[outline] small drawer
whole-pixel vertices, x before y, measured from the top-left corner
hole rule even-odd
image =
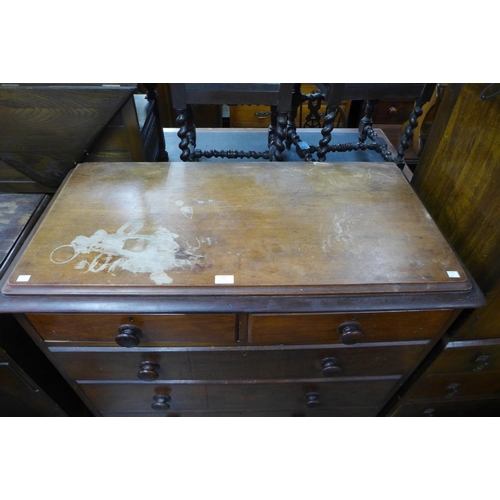
[[[201,345],[234,344],[236,332],[236,316],[228,314],[148,315],[79,315],[63,314],[59,315],[43,314],[27,315],[28,319],[46,342],[102,343],[117,346],[127,347],[173,345],[180,344]]]
[[[376,342],[407,341],[425,339],[429,339],[437,335],[452,312],[448,310],[376,313],[336,314],[309,314],[251,315],[249,321],[249,341],[255,344],[311,344],[340,343],[348,345]]]
[[[249,347],[199,349],[163,348],[154,349],[96,348],[81,349],[58,347],[50,348],[58,364],[65,373],[75,380],[142,380],[147,382],[174,380],[254,380],[273,379],[277,380],[304,379],[323,379],[347,377],[401,375],[408,371],[426,346],[426,342],[411,345],[343,348],[303,348],[283,347],[272,349]]]
[[[257,105],[253,106],[230,106],[230,124],[232,128],[268,128],[271,122],[271,110],[270,106],[260,106]]]
[[[393,99],[391,100],[380,100],[375,107],[372,118],[375,124],[401,124],[408,120],[413,110],[415,103],[415,101],[411,99]]]
[[[307,383],[245,383],[223,384],[170,383],[166,384],[94,383],[80,384],[80,388],[99,412],[107,413],[116,412],[165,412],[190,410],[231,411],[284,411],[299,412],[307,410],[353,407],[378,407],[384,400],[397,381],[397,376],[378,379],[350,381],[338,381]]]
[[[429,400],[437,399],[442,400],[458,400],[477,396],[486,397],[500,396],[500,372],[481,372],[477,373],[441,374],[424,376],[416,382],[405,395],[404,401]]]
[[[418,403],[406,403],[399,406],[388,416],[399,417],[498,417],[500,414],[500,398],[489,398],[485,399],[471,399],[459,401],[441,401]]]
[[[500,340],[493,341],[458,342],[450,342],[445,349],[429,368],[425,374],[456,373],[474,373],[495,371],[500,372]]]

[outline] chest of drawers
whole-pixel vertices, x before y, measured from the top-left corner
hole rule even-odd
[[[483,298],[396,166],[375,163],[329,164],[242,164],[86,164],[78,166],[67,179],[2,285],[2,307],[15,313],[24,327],[96,416],[375,416],[421,362],[462,308],[481,306]]]

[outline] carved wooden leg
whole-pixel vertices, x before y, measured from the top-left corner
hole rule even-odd
[[[278,114],[275,138],[275,148],[271,151],[272,155],[271,159],[278,161],[283,161],[283,153],[285,149],[285,142],[287,135],[287,113],[282,112]]]
[[[288,117],[287,127],[286,148],[290,149],[292,144],[294,143],[293,138],[297,135],[296,130],[296,120],[298,109],[302,102],[301,97],[301,84],[294,84],[292,92],[292,100],[291,109],[290,113]]]
[[[404,153],[409,147],[414,134],[414,130],[418,125],[418,118],[423,114],[423,110],[422,106],[431,99],[436,84],[426,84],[420,96],[417,100],[410,116],[408,125],[405,128],[404,134],[401,139],[400,144],[397,149],[397,155],[395,159],[396,164],[402,169],[404,166]]]
[[[161,124],[160,116],[158,106],[158,93],[156,89],[158,84],[143,84],[146,89],[147,89],[146,98],[153,106],[153,110],[155,118],[154,122],[158,137],[158,149],[159,149],[157,157],[158,161],[169,161],[169,157],[166,148],[165,138],[163,128]]]
[[[359,126],[359,136],[358,138],[360,142],[364,142],[367,137],[367,130],[372,128],[373,124],[373,120],[372,118],[375,107],[378,101],[378,99],[367,100],[365,107],[365,115],[361,120]]]
[[[276,136],[277,117],[278,115],[276,106],[271,106],[270,126],[268,128],[268,149],[272,148],[275,142]]]
[[[331,140],[331,133],[334,127],[334,121],[337,113],[335,106],[327,109],[327,112],[324,121],[324,125],[321,131],[323,138],[319,142],[319,148],[317,152],[318,161],[325,161],[327,152],[330,151],[328,147]]]
[[[180,159],[185,162],[190,161],[191,154],[189,146],[190,144],[190,140],[188,134],[187,113],[187,109],[176,109],[177,114],[176,123],[179,128],[177,135],[181,140],[179,147],[181,151]]]

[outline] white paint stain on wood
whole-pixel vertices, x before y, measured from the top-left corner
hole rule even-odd
[[[148,273],[151,280],[158,285],[164,285],[172,283],[172,279],[166,272],[179,268],[192,267],[202,262],[203,256],[194,254],[191,248],[184,248],[176,241],[180,236],[160,226],[152,235],[138,233],[144,224],[140,222],[129,222],[118,229],[115,234],[110,234],[104,230],[99,230],[89,237],[82,235],[77,236],[70,244],[60,246],[53,250],[50,256],[51,262],[55,264],[67,264],[79,256],[95,257],[91,260],[83,259],[76,263],[75,269],[96,273],[105,271],[112,274],[116,271],[123,270],[135,273]]]

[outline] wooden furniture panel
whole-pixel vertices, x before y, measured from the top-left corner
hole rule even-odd
[[[473,396],[500,396],[500,376],[499,372],[481,372],[475,373],[429,374],[419,379],[412,387],[407,395],[412,401],[421,400],[444,399],[454,399],[467,398]]]
[[[0,193],[0,276],[2,276],[14,257],[17,251],[25,240],[29,232],[44,209],[48,205],[49,197],[41,194],[28,194]]]
[[[157,384],[153,383],[141,384],[130,384],[117,383],[113,384],[80,384],[80,388],[93,405],[102,412],[136,411],[151,412],[171,410],[202,410],[208,408],[206,386],[198,384]],[[152,408],[153,404],[159,407],[156,411]]]
[[[442,353],[430,367],[427,373],[430,374],[452,373],[485,372],[495,371],[500,372],[500,338],[495,340],[480,342],[457,342],[455,341],[448,343],[446,347]]]
[[[201,349],[185,348],[144,349],[90,348],[83,350],[77,348],[55,347],[49,348],[57,363],[72,379],[79,380],[209,380],[239,380],[326,378],[337,378],[359,376],[402,375],[414,364],[417,357],[426,347],[426,342],[413,344],[395,345],[380,344],[367,348],[313,348],[306,346],[271,349],[246,347]]]
[[[52,417],[56,417],[67,416],[57,404],[10,358],[4,350],[0,348],[0,417],[35,417],[39,416]]]
[[[400,399],[404,406],[396,414],[420,413],[422,407],[415,398],[429,400],[425,403],[438,415],[500,415],[500,405],[491,396],[499,396],[496,381],[498,374],[498,343],[500,339],[500,263],[498,257],[500,249],[500,233],[498,229],[498,213],[500,209],[500,184],[497,179],[500,150],[495,146],[500,129],[498,121],[500,102],[499,98],[481,99],[482,94],[489,84],[449,84],[441,102],[412,183],[426,207],[485,293],[487,302],[485,307],[462,314],[448,332],[441,346],[432,356],[414,386],[409,386]],[[460,383],[454,396],[445,401],[447,384]]]
[[[0,415],[12,417],[27,416],[43,416],[90,415],[65,381],[16,321],[11,314],[0,314]],[[0,193],[0,277],[3,276],[48,203],[49,196],[42,194],[20,193]]]
[[[500,413],[500,398],[483,398],[479,399],[456,400],[424,402],[406,403],[399,406],[395,411],[392,416],[399,417],[497,417]]]
[[[387,342],[405,340],[430,339],[438,333],[450,315],[450,310],[430,311],[342,314],[323,314],[259,315],[251,315],[249,325],[249,338],[252,343],[279,344],[343,343],[350,344],[354,343]]]
[[[153,96],[149,101],[144,94],[133,94],[111,122],[100,135],[95,144],[89,152],[85,162],[122,162],[133,161],[137,162],[148,161],[164,161],[169,158],[165,150],[165,142],[157,108],[157,102]]]
[[[480,96],[487,84],[476,83],[472,84],[453,84],[448,87],[436,116],[435,122],[412,183],[427,209],[462,259],[485,293],[490,292],[500,278],[500,233],[497,229],[497,221],[500,210],[500,187],[497,179],[497,170],[494,166],[500,163],[500,149],[494,146],[499,129],[498,116],[500,112],[500,103],[498,99],[481,100]]]
[[[144,346],[156,346],[176,344],[188,344],[192,345],[207,344],[215,345],[219,344],[233,344],[236,340],[236,316],[231,314],[153,315],[65,315],[42,314],[26,316],[46,342],[102,343],[116,346],[120,345],[116,339],[118,335],[126,333],[127,325],[131,327],[129,335],[137,337],[137,345]]]
[[[77,162],[83,161],[101,132],[131,97],[135,89],[133,86],[23,84],[13,85],[0,84],[0,162],[0,170],[6,174],[5,182],[7,190],[38,190],[38,192],[53,192],[60,184],[69,170],[75,166]],[[9,175],[9,169],[17,172]]]
[[[455,329],[452,336],[453,341],[470,340],[500,339],[500,280],[493,289],[486,295],[487,303],[485,307],[473,311],[466,319],[459,328]]]
[[[251,411],[268,409],[281,410],[291,409],[297,411],[316,408],[352,407],[361,406],[376,406],[380,404],[387,393],[395,384],[399,377],[387,378],[389,379],[348,381],[338,380],[330,382],[320,382],[310,381],[303,383],[267,384],[251,384],[220,386],[216,385],[207,385],[208,407],[220,410],[247,410]]]

